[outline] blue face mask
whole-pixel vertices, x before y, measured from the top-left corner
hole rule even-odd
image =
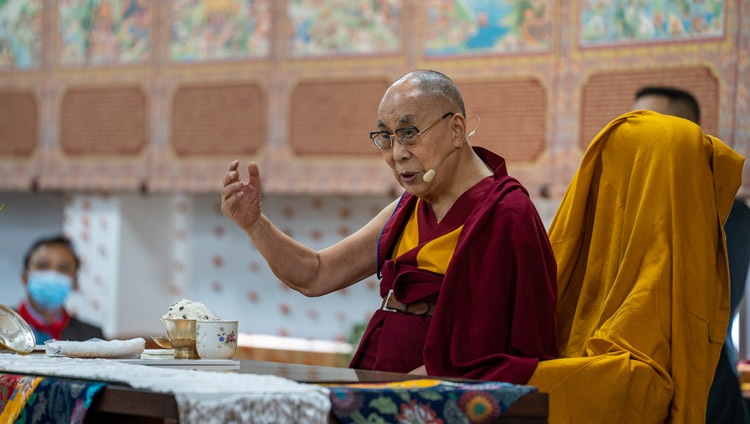
[[[48,270],[46,271],[34,271],[29,273],[27,288],[29,295],[37,305],[48,311],[53,311],[63,306],[65,301],[72,290],[72,277],[55,271]]]

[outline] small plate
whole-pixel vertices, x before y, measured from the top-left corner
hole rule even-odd
[[[174,355],[174,349],[157,348],[159,349],[144,349],[144,351],[141,355],[142,358],[147,357],[161,357],[168,356],[170,357]]]
[[[36,343],[34,334],[31,328],[28,324],[18,313],[4,305],[0,305],[0,349],[6,349],[21,354],[29,354],[34,350]]]

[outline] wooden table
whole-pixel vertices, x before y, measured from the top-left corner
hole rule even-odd
[[[87,415],[86,423],[178,423],[177,403],[173,395],[136,389],[130,387],[109,384],[92,404]],[[298,382],[311,384],[324,383],[389,382],[423,378],[405,374],[358,370],[342,368],[246,360],[240,360],[241,366],[239,372],[284,377]],[[546,393],[531,393],[521,398],[514,404],[499,418],[498,423],[547,423],[548,411],[548,398]],[[336,422],[332,417],[330,422]]]

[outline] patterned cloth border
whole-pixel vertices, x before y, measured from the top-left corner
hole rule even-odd
[[[105,387],[105,383],[79,380],[0,373],[0,423],[22,423],[26,424],[43,423],[64,423],[79,424],[85,421],[86,414],[95,396]]]
[[[430,379],[421,379],[395,383],[332,385],[328,386],[331,392],[332,413],[341,424],[353,423],[357,424],[394,423],[427,423],[431,424],[456,423],[486,423],[491,422],[501,415],[514,403],[524,395],[537,391],[537,387],[516,385],[499,382],[465,383],[456,383]]]

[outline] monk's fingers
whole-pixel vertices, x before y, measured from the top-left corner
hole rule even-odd
[[[244,189],[244,185],[241,181],[238,181],[225,185],[221,192],[222,202],[226,201],[232,198],[242,196]]]
[[[257,163],[253,162],[249,162],[247,167],[248,173],[251,178],[258,178],[259,176],[259,169]]]
[[[239,173],[235,170],[233,171],[228,171],[224,176],[222,180],[222,186],[226,186],[235,182],[239,181]]]
[[[244,200],[247,196],[244,196],[244,192],[240,191],[222,200],[221,205],[221,209],[222,213],[233,220],[237,220],[241,212],[246,209]]]
[[[253,187],[256,187],[260,192],[260,184],[261,186],[260,179],[259,168],[255,162],[250,162],[247,167],[248,175],[248,184]]]
[[[250,185],[240,181],[238,182],[232,183],[224,187],[221,192],[222,210],[225,210],[225,206],[228,208],[254,208],[259,209],[260,205],[260,191],[258,187],[253,187]],[[241,207],[237,202],[242,202]]]
[[[239,174],[238,170],[239,162],[238,160],[234,160],[230,165],[222,180],[222,185],[225,186],[239,179]]]
[[[261,183],[260,178],[259,168],[255,162],[250,162],[247,167],[248,177],[247,186],[258,194],[258,202],[260,202]]]

